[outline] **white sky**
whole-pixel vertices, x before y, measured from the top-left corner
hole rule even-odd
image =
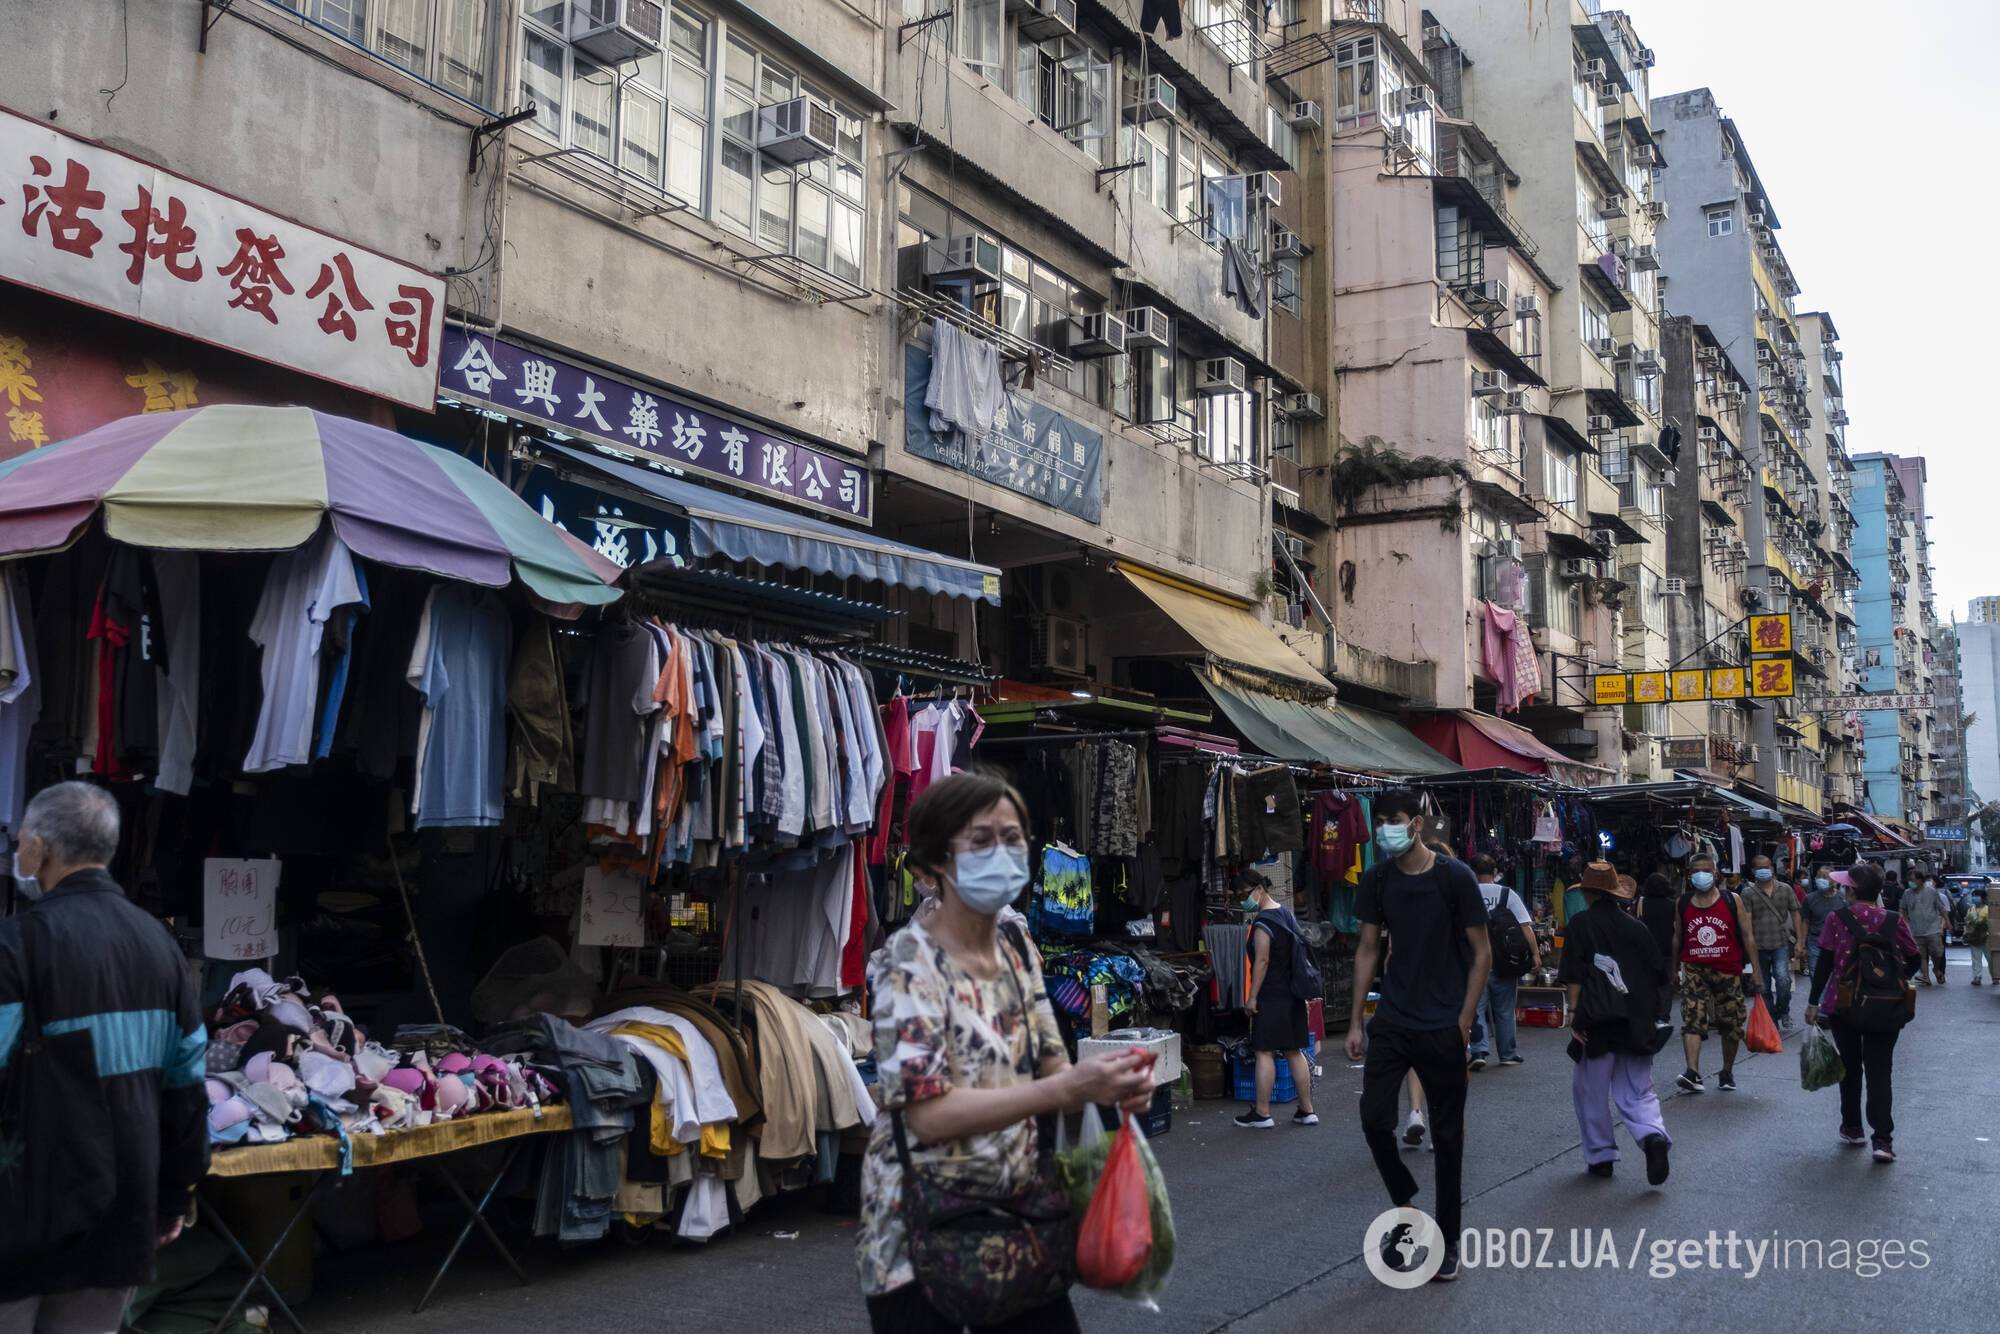
[[[1926,0],[1890,7],[1851,0],[1607,0],[1622,6],[1657,59],[1651,85],[1655,96],[1706,85],[1739,129],[1783,225],[1777,236],[1802,287],[1796,308],[1829,312],[1841,337],[1850,451],[1924,455],[1928,462],[1927,499],[1939,618],[1965,620],[1970,597],[2000,592],[2000,463],[1989,405],[2000,386],[2000,359],[1992,331],[2000,290],[2000,254],[1989,266],[1985,237],[2000,221],[2000,176],[1975,148],[1991,118],[1993,61],[2000,52],[2000,4],[1992,0]]]

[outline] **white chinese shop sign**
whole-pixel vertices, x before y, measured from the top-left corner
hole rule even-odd
[[[140,161],[0,108],[0,278],[427,411],[434,407],[444,307],[443,279],[273,214]]]

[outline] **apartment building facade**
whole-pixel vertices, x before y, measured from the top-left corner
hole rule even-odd
[[[1965,778],[1969,813],[2000,800],[2000,600],[1988,597],[1973,600],[1971,620],[1956,624],[1958,688],[1962,717]]]
[[[1062,683],[1130,682],[1127,659],[1200,656],[1200,648],[1119,567],[1168,578],[1255,620],[1272,599],[1274,510],[1324,525],[1305,500],[1273,505],[1272,458],[1318,449],[1330,387],[1301,318],[1314,270],[1295,165],[1311,156],[1312,125],[1294,126],[1293,93],[1267,74],[1287,30],[1240,0],[1187,4],[1180,34],[1142,33],[1139,0],[859,4],[646,2],[609,25],[564,0],[359,6],[327,0],[244,0],[196,25],[176,5],[132,7],[128,85],[113,100],[76,93],[116,83],[125,15],[110,0],[34,9],[0,61],[0,101],[437,276],[441,401],[385,404],[330,384],[326,404],[450,443],[473,439],[510,480],[531,475],[546,512],[616,491],[638,536],[604,541],[635,560],[673,547],[644,487],[607,477],[590,456],[612,448],[648,473],[724,488],[784,516],[834,521],[1000,578],[972,599],[872,587],[899,614],[888,634],[910,647]],[[939,429],[922,404],[941,323],[1007,381],[993,430]],[[218,117],[246,125],[340,126],[305,138],[213,132]],[[1324,622],[1285,631],[1323,657]]]
[[[1918,500],[1906,488],[1904,472],[1895,456],[1867,452],[1854,457],[1853,491],[1856,532],[1852,557],[1861,574],[1856,601],[1859,688],[1866,693],[1914,693],[1922,688],[1922,650],[1915,627],[1920,618],[1913,513]],[[1868,810],[1914,823],[1924,818],[1919,783],[1924,721],[1920,711],[1871,709],[1863,713],[1863,773]]]
[[[1835,629],[1831,643],[1823,643],[1819,664],[1827,674],[1823,689],[1829,695],[1850,695],[1858,689],[1857,626],[1854,601],[1860,575],[1850,556],[1856,527],[1852,506],[1852,465],[1847,443],[1848,420],[1844,392],[1844,353],[1831,315],[1817,311],[1800,315],[1799,324],[1808,375],[1807,402],[1811,423],[1801,442],[1807,465],[1826,483],[1817,489],[1818,513],[1808,518],[1819,523],[1819,549],[1828,563],[1815,568],[1821,584],[1819,601],[1831,612]],[[1818,713],[1825,772],[1824,786],[1828,802],[1859,808],[1862,798],[1862,720],[1856,712]]]
[[[1531,319],[1541,352],[1533,367],[1545,386],[1547,411],[1530,413],[1522,460],[1525,496],[1539,517],[1517,523],[1525,566],[1521,597],[1533,629],[1545,690],[1521,715],[1545,742],[1616,777],[1656,772],[1667,719],[1661,707],[1600,708],[1588,694],[1593,671],[1666,666],[1664,483],[1671,466],[1662,432],[1657,227],[1665,212],[1653,190],[1659,152],[1651,132],[1648,72],[1653,61],[1624,14],[1575,1],[1527,16],[1461,0],[1442,0],[1429,8],[1437,27],[1472,58],[1461,69],[1456,103],[1506,163],[1505,208],[1535,249],[1526,257],[1545,282]]]

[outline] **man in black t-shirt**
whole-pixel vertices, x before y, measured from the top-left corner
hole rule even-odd
[[[1405,789],[1378,794],[1373,803],[1378,861],[1361,879],[1355,910],[1361,925],[1346,1051],[1350,1060],[1365,1060],[1360,1112],[1363,1132],[1394,1205],[1410,1205],[1419,1186],[1403,1161],[1395,1139],[1399,1093],[1408,1072],[1415,1071],[1428,1103],[1436,1162],[1436,1220],[1446,1241],[1447,1256],[1435,1279],[1446,1282],[1458,1277],[1467,1044],[1492,963],[1484,906],[1473,872],[1461,862],[1434,853],[1423,841],[1425,818],[1418,795]],[[1363,1009],[1380,960],[1384,933],[1390,938],[1390,958],[1380,981],[1378,1006],[1364,1036]]]

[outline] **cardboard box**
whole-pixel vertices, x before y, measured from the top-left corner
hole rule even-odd
[[[1167,1030],[1133,1028],[1111,1031],[1100,1037],[1083,1038],[1078,1041],[1078,1059],[1098,1054],[1118,1054],[1135,1047],[1154,1053],[1153,1083],[1157,1087],[1179,1080],[1183,1067],[1181,1034]]]

